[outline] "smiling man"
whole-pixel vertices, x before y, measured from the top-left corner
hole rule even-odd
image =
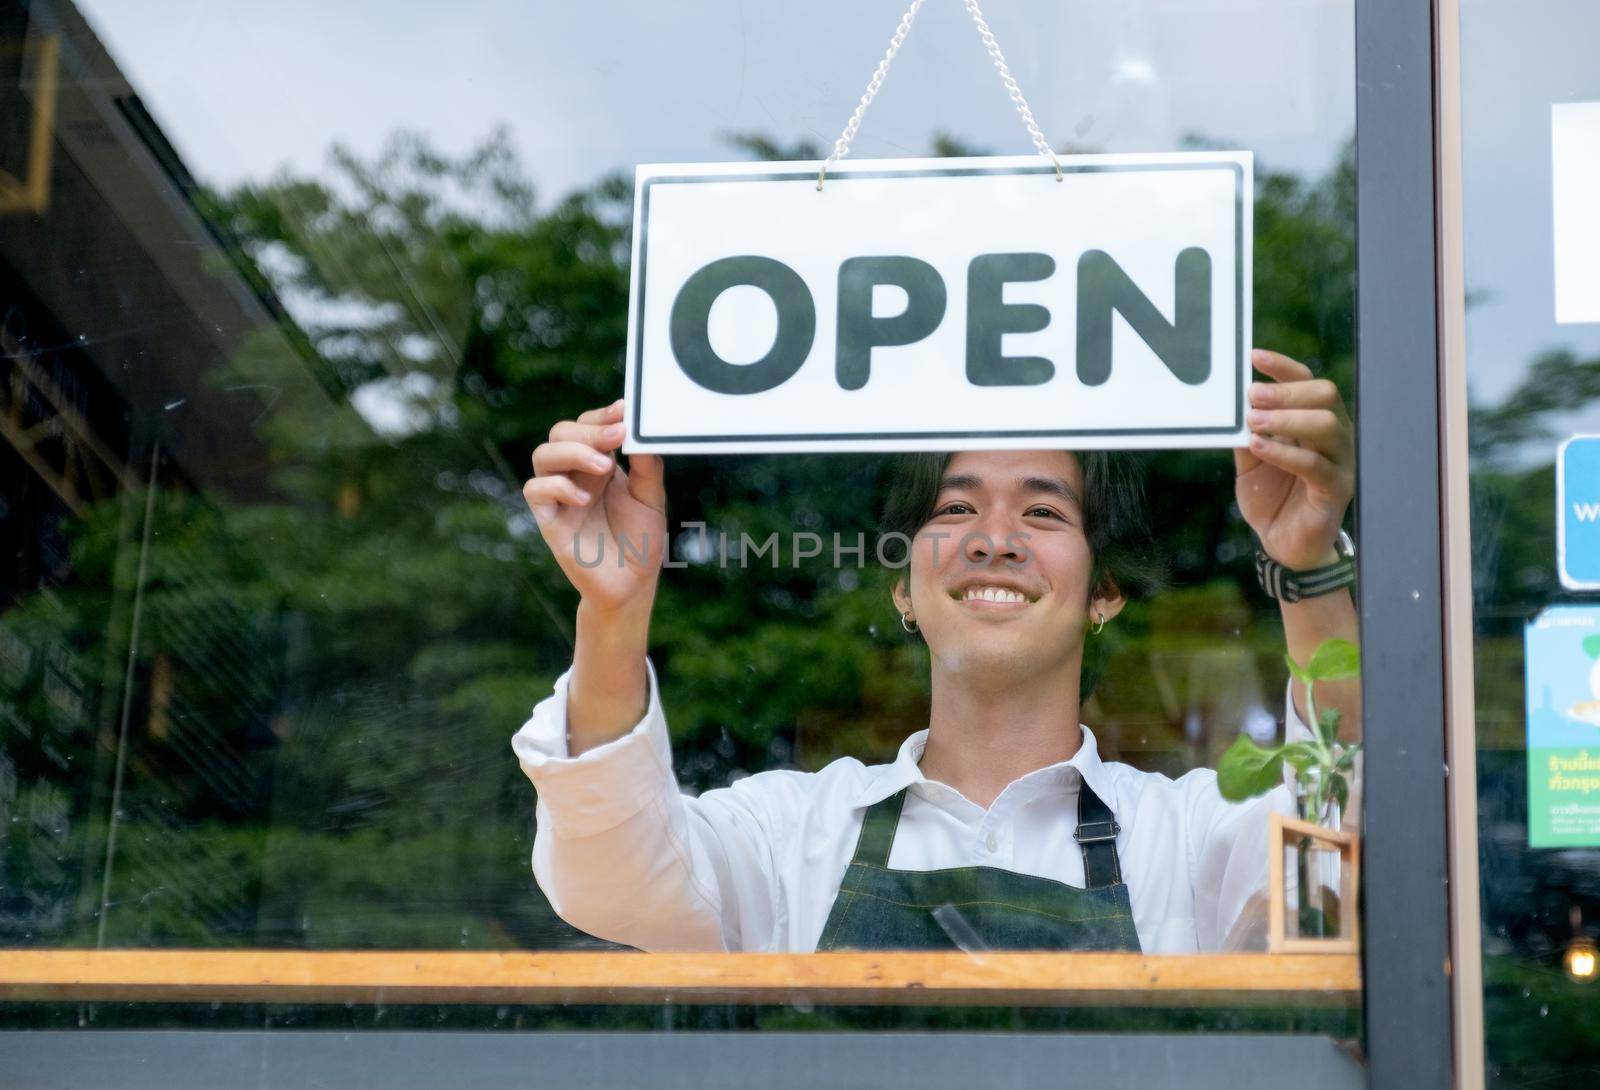
[[[1172,779],[1101,759],[1093,732],[1079,724],[1084,648],[1123,608],[1127,557],[1136,554],[1144,523],[1141,491],[1116,456],[1055,451],[965,452],[900,460],[884,526],[912,538],[909,561],[892,594],[903,625],[928,643],[931,667],[930,719],[885,766],[844,758],[815,773],[768,771],[692,799],[679,792],[646,641],[666,530],[662,460],[635,455],[626,473],[612,458],[623,437],[620,402],[556,425],[533,455],[535,475],[523,490],[543,535],[580,594],[574,662],[512,742],[539,795],[533,871],[558,914],[586,932],[648,950],[1075,949],[1186,952],[1252,947],[1261,936],[1267,813],[1291,805],[1287,788],[1241,805],[1222,800],[1210,769]],[[1351,430],[1335,387],[1290,358],[1257,351],[1255,366],[1275,381],[1251,386],[1250,447],[1235,452],[1237,504],[1260,540],[1264,590],[1280,599],[1288,652],[1301,662],[1326,638],[1356,639],[1350,561],[1335,549],[1353,487]],[[1359,731],[1358,690],[1349,683],[1318,701],[1342,711],[1347,735]],[[627,563],[581,564],[598,538]],[[1307,733],[1292,699],[1284,712],[1289,732]]]

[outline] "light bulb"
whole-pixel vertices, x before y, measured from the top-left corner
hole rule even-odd
[[[1593,940],[1577,939],[1569,946],[1565,954],[1564,962],[1566,971],[1572,979],[1583,982],[1592,982],[1600,972],[1600,955]]]

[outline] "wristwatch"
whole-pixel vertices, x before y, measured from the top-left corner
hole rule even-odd
[[[1336,540],[1335,549],[1339,559],[1328,565],[1304,571],[1289,569],[1273,560],[1258,546],[1256,553],[1256,572],[1263,591],[1271,598],[1290,603],[1326,594],[1353,584],[1356,576],[1354,560],[1355,554],[1354,543],[1346,532],[1341,529]]]

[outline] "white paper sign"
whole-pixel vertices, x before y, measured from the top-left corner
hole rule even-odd
[[[1248,152],[1063,157],[1063,181],[1038,157],[883,160],[835,164],[819,192],[816,166],[792,163],[655,165],[638,167],[626,382],[627,451],[671,453],[881,450],[1228,447],[1248,442],[1243,419],[1251,315],[1252,161]]]
[[[1600,322],[1600,102],[1558,103],[1552,106],[1552,163],[1554,222],[1555,318],[1558,323]]]

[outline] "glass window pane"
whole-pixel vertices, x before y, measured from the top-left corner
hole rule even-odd
[[[1264,380],[1301,383],[1265,462],[1224,450],[959,456],[934,470],[972,477],[962,510],[916,490],[883,453],[674,456],[666,460],[667,532],[646,648],[660,708],[659,740],[618,743],[611,780],[548,772],[589,802],[537,808],[526,765],[539,744],[565,748],[569,722],[507,744],[572,665],[581,631],[600,631],[523,497],[537,444],[621,394],[628,323],[634,165],[648,162],[803,160],[809,168],[833,146],[903,10],[898,3],[670,7],[0,3],[0,945],[24,952],[145,951],[127,973],[221,973],[52,1005],[42,983],[7,1016],[38,1025],[1269,1031],[1299,1034],[1312,1048],[1357,1037],[1360,1008],[1352,879],[1333,840],[1268,846],[1269,813],[1360,831],[1359,766],[1333,770],[1346,786],[1297,803],[1331,740],[1360,737],[1355,665],[1310,657],[1327,636],[1355,636],[1334,530],[1350,529],[1349,410],[1354,405],[1354,111],[1352,5],[1224,0],[1000,6],[988,22],[1051,143],[1060,153],[1242,151],[1254,155],[1253,324]],[[402,987],[402,957],[315,962],[355,976],[325,993],[250,989],[227,974],[287,981],[309,963],[155,956],[172,952],[621,952],[629,947],[810,953],[822,940],[875,783],[910,770],[894,871],[959,870],[966,885],[939,885],[915,926],[959,958],[902,981],[935,1001],[885,997],[872,978],[798,993],[744,965],[719,986],[691,961],[587,962],[570,986],[493,983],[508,961],[431,961]],[[1032,144],[966,11],[931,3],[919,13],[850,156],[860,158],[1028,154]],[[947,528],[959,539],[997,483],[1053,466],[1072,488],[1011,512],[1045,540],[1074,542],[1019,579],[1025,609],[1046,600],[1038,638],[995,650],[966,627],[1016,604],[911,588],[875,545],[885,530]],[[1019,992],[961,977],[993,951],[986,904],[1004,903],[1001,931],[1020,947],[1117,949],[1174,959],[1163,970],[1109,962],[1089,1001],[1064,962],[1029,962]],[[1104,853],[1072,835],[1114,821],[1118,871],[1106,923],[1054,886],[1092,886]],[[1258,547],[1284,566],[1338,580],[1331,592],[1281,607],[1257,583]],[[1015,745],[957,732],[1004,703],[1060,726]],[[1212,772],[1242,735],[1259,750],[1249,802],[1221,799]],[[1281,867],[1285,937],[1310,946],[1269,952],[1269,866]],[[1291,687],[1285,652],[1323,679],[1312,701],[1344,715],[1320,726],[1302,686]],[[664,796],[661,757],[670,742],[672,773],[692,804]],[[646,693],[604,693],[586,706],[614,713]],[[1027,911],[1072,926],[1007,931]],[[582,863],[584,836],[624,830]],[[966,739],[940,767],[939,737]]]
[[[1585,539],[1595,475],[1584,459],[1599,422],[1591,383],[1600,355],[1600,298],[1590,261],[1597,241],[1592,211],[1600,129],[1595,122],[1600,83],[1577,43],[1600,27],[1592,5],[1557,2],[1531,8],[1483,0],[1460,4],[1467,375],[1470,394],[1472,576],[1485,1042],[1488,1082],[1495,1087],[1578,1080],[1591,1071],[1597,1042],[1592,951],[1600,930],[1600,821],[1596,821],[1590,630],[1597,621]]]

